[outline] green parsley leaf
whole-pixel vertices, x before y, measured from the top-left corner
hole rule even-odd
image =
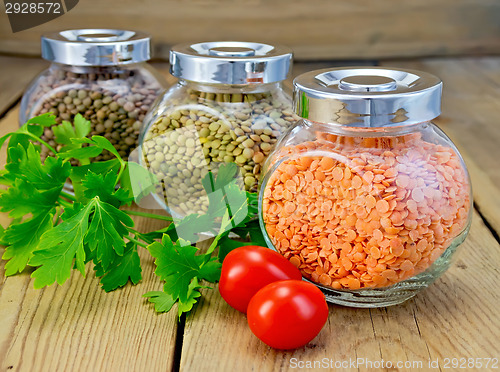
[[[179,238],[176,232],[175,228],[175,224],[171,223],[166,227],[159,230],[154,231],[147,233],[137,233],[137,236],[144,241],[149,244],[151,244],[155,242],[155,240],[162,239],[163,235],[166,234],[170,237],[171,240],[175,240],[175,241]]]
[[[60,187],[62,188],[70,173],[71,169],[71,164],[62,161],[53,157],[48,157],[43,165],[42,164],[39,152],[35,148],[32,143],[26,149],[20,145],[9,148],[9,161],[5,166],[7,173],[4,174],[4,178],[13,182],[15,179],[21,179],[31,183],[37,190],[47,190]]]
[[[78,202],[74,202],[71,207],[66,208],[65,207],[64,212],[61,216],[61,220],[65,221],[69,219],[79,213],[85,206],[87,206],[82,203]]]
[[[89,171],[86,176],[82,181],[82,185],[84,188],[84,196],[89,199],[98,196],[104,202],[112,205],[117,208],[125,204],[130,204],[132,200],[124,189],[120,188],[116,191],[115,187],[117,175],[111,171],[103,174],[99,174]]]
[[[155,311],[161,313],[169,312],[175,303],[178,302],[178,317],[180,318],[183,313],[187,313],[192,310],[193,306],[197,303],[199,297],[201,297],[200,289],[205,287],[200,286],[197,278],[194,278],[190,283],[188,287],[187,298],[183,301],[181,301],[169,294],[163,291],[151,291],[144,294],[143,297],[149,298],[147,300],[155,305]]]
[[[147,297],[149,302],[153,303],[155,307],[155,312],[168,312],[173,306],[177,301],[177,299],[173,299],[172,295],[166,293],[162,291],[149,291],[142,296]]]
[[[140,259],[137,251],[137,247],[133,242],[128,242],[123,256],[119,257],[115,257],[115,259],[108,268],[107,268],[100,281],[103,289],[107,292],[112,291],[127,284],[129,280],[134,284],[137,284],[142,278],[142,271],[140,263]]]
[[[232,239],[227,236],[222,237],[219,242],[219,246],[218,257],[220,262],[224,262],[223,261],[227,255],[229,253],[233,250],[239,247],[247,245],[257,245],[253,243],[255,242],[245,242],[239,241]]]
[[[148,250],[155,259],[156,268],[155,273],[160,279],[165,281],[164,288],[164,293],[169,296],[174,302],[178,300],[178,306],[179,316],[185,312],[189,312],[198,299],[201,295],[199,291],[199,280],[203,279],[211,282],[215,282],[220,278],[221,266],[216,257],[212,257],[211,253],[201,254],[196,254],[199,252],[198,248],[191,246],[189,242],[179,238],[175,244],[166,233],[162,239],[162,243],[154,242],[148,246]],[[157,301],[168,301],[169,306],[171,301],[166,296],[159,295],[153,297],[160,297]],[[168,308],[168,306],[164,306],[161,308]]]
[[[4,234],[5,236],[5,231],[6,231],[2,225],[0,225],[0,245],[4,245],[3,240]]]
[[[39,136],[44,133],[43,132],[43,128],[53,126],[56,122],[56,117],[53,113],[49,112],[32,118],[27,121],[25,125],[29,128],[33,128],[28,130],[30,131],[30,132],[38,136]],[[42,127],[42,130],[38,129]]]
[[[178,307],[178,313],[179,319],[182,314],[191,311],[193,307],[197,302],[199,297],[201,297],[201,292],[200,294],[199,289],[203,288],[199,285],[197,278],[194,278],[189,285],[187,294],[187,298],[184,300],[179,300]]]
[[[19,224],[13,224],[6,229],[1,243],[6,246],[6,248],[2,258],[8,261],[5,266],[5,275],[10,276],[23,271],[27,265],[40,241],[41,236],[53,226],[52,220],[53,216],[53,210],[36,216],[29,220]]]
[[[226,228],[232,228],[236,227],[240,223],[244,222],[248,215],[248,206],[246,194],[242,187],[238,185],[236,179],[224,187],[225,194],[224,201],[226,203],[227,209],[231,218],[230,223]]]
[[[30,213],[34,216],[41,214],[45,214],[50,210],[52,210],[55,206],[61,190],[60,188],[54,188],[49,190],[39,191],[31,184],[21,179],[17,179],[12,187],[0,193],[0,211],[5,212],[10,211],[9,216],[11,218],[20,218]]]
[[[234,163],[222,163],[217,170],[217,176],[213,172],[209,172],[202,181],[203,186],[205,190],[209,191],[209,190],[213,191],[224,188],[227,185],[233,181],[238,173],[239,167]]]
[[[110,290],[118,281],[123,279],[123,268],[131,268],[136,261],[135,254],[129,250],[125,252],[124,236],[128,235],[128,230],[126,226],[133,226],[133,222],[130,217],[110,204],[103,202],[96,196],[84,206],[76,202],[72,208],[68,208],[62,216],[63,222],[42,235],[40,242],[29,262],[30,266],[41,266],[31,274],[35,279],[35,287],[40,288],[56,281],[61,284],[68,279],[75,259],[76,268],[84,275],[86,258],[84,243],[94,255],[94,261],[102,267],[102,275],[115,271],[108,279],[104,279],[103,286]],[[133,283],[137,278],[137,270],[130,272]],[[122,255],[123,263],[117,260]]]
[[[40,266],[30,275],[35,279],[34,288],[40,288],[50,285],[55,281],[61,285],[69,278],[74,260],[77,268],[84,276],[85,274],[84,264],[85,258],[85,254],[83,244],[85,234],[88,228],[88,220],[93,208],[94,204],[91,202],[77,213],[53,228],[47,231],[42,235],[38,246],[29,262],[29,266]]]
[[[58,156],[65,159],[72,158],[79,160],[84,160],[95,157],[101,154],[105,150],[109,151],[118,159],[123,162],[118,152],[111,143],[105,137],[94,135],[91,139],[87,138],[72,138],[71,141],[72,144],[77,145],[88,144],[89,146],[70,149],[66,151],[58,153]]]
[[[74,145],[71,140],[77,138],[84,138],[90,133],[91,129],[91,125],[90,121],[86,120],[79,112],[74,118],[74,122],[73,126],[69,121],[63,121],[61,125],[51,127],[53,132],[57,143],[72,147]]]
[[[210,257],[209,261],[202,265],[199,270],[197,276],[198,278],[206,280],[210,282],[217,282],[220,278],[222,265],[221,264],[216,257]]]
[[[58,153],[58,157],[64,159],[74,159],[82,161],[85,161],[98,156],[102,153],[103,149],[100,147],[95,146],[79,147],[70,147],[65,150],[67,151],[62,151]],[[72,140],[72,144],[79,144],[82,142],[77,142],[76,140]]]
[[[256,245],[266,245],[266,243],[261,229],[259,225],[259,219],[255,219],[239,225],[235,228],[230,231],[237,235],[242,239],[246,239],[251,240],[252,243]]]
[[[155,242],[147,247],[153,257],[156,258],[155,263],[157,267],[154,273],[166,282],[164,290],[175,298],[179,298],[182,302],[187,299],[189,283],[198,273],[200,266],[198,260],[194,257],[198,250],[196,247],[191,246],[189,242],[180,239],[175,243],[171,240],[169,236],[165,234],[161,243]]]
[[[118,152],[108,139],[102,136],[95,135],[91,137],[91,141],[87,139],[85,139],[87,143],[92,144],[94,144],[99,147],[112,153],[117,158],[122,161],[121,157]]]
[[[120,161],[117,159],[112,159],[110,160],[104,161],[78,166],[72,167],[71,172],[70,178],[74,181],[81,181],[86,178],[87,174],[91,172],[98,174],[106,174],[112,171],[114,172],[118,172],[120,165]]]
[[[91,216],[91,221],[86,232],[84,241],[92,252],[96,251],[95,261],[100,262],[104,270],[107,271],[109,266],[115,259],[115,253],[120,256],[124,256],[124,251],[125,243],[123,237],[129,234],[126,226],[133,227],[133,221],[129,216],[112,205],[102,201],[97,196],[92,199],[90,204],[93,212]]]
[[[55,115],[51,113],[47,113],[42,115],[35,117],[29,120],[16,131],[7,134],[0,138],[0,147],[2,147],[6,140],[10,137],[9,143],[9,147],[16,147],[20,145],[26,149],[29,143],[30,143],[30,139],[33,140],[33,137],[40,137],[43,133],[45,127],[49,127],[56,123],[55,119]]]
[[[222,222],[218,235],[221,236],[225,231],[233,228],[249,219],[249,208],[247,195],[239,178],[235,178],[239,168],[233,163],[229,163],[220,166],[215,179],[210,171],[202,182],[209,199],[209,206],[207,214],[213,219],[227,215],[229,218]],[[252,213],[256,210],[252,209]]]
[[[86,178],[86,176],[90,171],[94,173],[101,174],[105,174],[111,171],[117,173],[120,168],[120,161],[116,159],[106,161],[98,162],[77,166],[73,166],[71,170],[70,178],[72,183],[75,194],[78,200],[85,200],[84,193],[84,188],[82,184],[82,180]]]
[[[258,215],[258,193],[256,193],[246,192],[247,201],[248,207],[248,216],[247,220],[254,218]]]

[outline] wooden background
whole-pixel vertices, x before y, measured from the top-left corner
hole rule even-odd
[[[79,4],[68,13],[46,24],[13,35],[2,2],[0,6],[0,54],[29,55],[40,55],[39,40],[41,33],[72,28],[106,27],[143,30],[153,34],[156,58],[168,58],[169,47],[175,43],[217,40],[246,40],[284,44],[294,48],[296,60],[367,59],[484,54],[500,54],[500,1],[496,0],[260,0],[80,0]]]

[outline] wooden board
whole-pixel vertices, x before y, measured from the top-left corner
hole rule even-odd
[[[11,30],[2,4],[0,8],[0,51],[6,53],[40,55],[39,41],[41,33],[57,30],[77,28],[118,28],[144,30],[152,34],[157,58],[168,58],[168,50],[172,45],[182,42],[194,42],[220,40],[244,40],[283,44],[293,47],[297,60],[340,59],[371,59],[375,58],[500,53],[500,2],[493,0],[403,0],[395,2],[391,0],[372,1],[368,0],[347,1],[317,0],[304,1],[296,0],[251,0],[247,1],[209,0],[144,0],[139,2],[131,0],[83,0],[68,13],[46,24],[14,34]]]
[[[1,71],[8,71],[8,73],[0,73],[0,119],[4,114],[6,110],[7,110],[20,99],[26,86],[38,73],[48,66],[48,63],[39,59],[18,58],[10,57],[4,57],[0,56],[0,67]]]
[[[500,323],[497,310],[500,303],[500,294],[495,288],[500,269],[500,247],[476,213],[470,235],[457,254],[455,264],[431,286],[403,305],[377,309],[356,309],[330,305],[330,312],[327,324],[316,338],[306,346],[290,352],[276,351],[260,342],[249,330],[245,316],[227,305],[216,290],[205,290],[203,300],[187,318],[182,347],[181,370],[193,372],[214,370],[235,371],[293,371],[297,361],[347,361],[362,358],[370,361],[415,362],[410,368],[401,370],[431,370],[428,366],[429,361],[439,359],[442,368],[445,358],[481,358],[499,356]],[[360,371],[381,370],[360,366]],[[351,367],[337,370],[356,370]],[[309,370],[326,370],[323,368],[314,368]],[[422,362],[423,368],[419,368],[418,362]]]

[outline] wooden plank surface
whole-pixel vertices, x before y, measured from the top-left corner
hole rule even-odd
[[[0,56],[0,69],[3,73],[0,73],[0,117],[16,102],[20,99],[25,88],[32,79],[41,71],[48,66],[48,62],[38,59],[8,57],[4,57]]]
[[[168,48],[180,42],[194,42],[232,39],[284,44],[293,48],[297,59],[303,60],[334,59],[363,59],[419,56],[500,53],[500,3],[495,0],[402,0],[395,2],[391,0],[372,1],[368,0],[346,1],[318,0],[251,0],[247,1],[211,0],[140,0],[82,0],[74,9],[59,18],[37,27],[13,34],[2,3],[0,7],[0,53],[40,55],[39,41],[41,33],[65,29],[98,27],[134,29],[150,32],[153,36],[157,57],[168,58]]]

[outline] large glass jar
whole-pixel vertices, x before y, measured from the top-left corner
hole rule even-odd
[[[357,307],[378,307],[401,303],[429,285],[449,267],[451,257],[468,233],[471,220],[471,185],[465,165],[458,151],[449,138],[431,122],[440,112],[442,82],[434,76],[420,71],[354,67],[309,72],[296,78],[294,82],[294,100],[296,112],[303,118],[279,143],[266,162],[259,198],[260,221],[267,243],[300,269],[304,277],[318,285],[330,302]]]
[[[201,182],[208,170],[215,172],[221,163],[235,163],[240,167],[242,183],[248,191],[256,192],[262,164],[285,129],[299,120],[292,110],[291,98],[283,91],[282,82],[288,75],[291,66],[292,52],[287,48],[256,43],[238,42],[208,42],[189,45],[179,45],[172,48],[170,58],[172,75],[179,78],[178,84],[169,89],[156,103],[147,119],[141,142],[142,161],[161,181],[157,189],[156,198],[172,215],[182,216],[193,212],[202,213],[208,209],[208,198]]]
[[[146,61],[150,59],[150,37],[146,34],[132,31],[101,29],[80,29],[53,33],[42,36],[42,58],[52,62],[49,68],[36,77],[26,90],[21,102],[20,125],[35,116],[49,112],[55,113],[57,123],[68,121],[72,122],[76,115],[80,114],[91,123],[90,135],[100,135],[109,139],[123,158],[127,158],[131,151],[137,148],[140,131],[145,116],[153,102],[166,85],[164,80]],[[52,146],[56,146],[52,129],[47,127],[42,138]],[[93,161],[108,160],[112,155],[105,151]],[[42,146],[42,157],[48,156],[48,150]]]

